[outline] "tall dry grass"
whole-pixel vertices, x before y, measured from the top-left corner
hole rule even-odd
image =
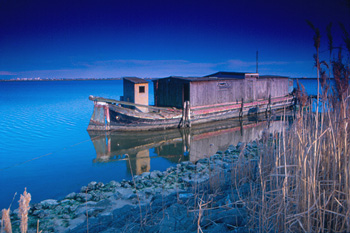
[[[315,120],[316,114],[312,112],[302,114],[303,118],[295,123],[291,130],[275,135],[272,143],[266,145],[261,151],[259,168],[260,190],[255,190],[255,195],[246,204],[257,212],[254,223],[260,232],[274,231],[281,232],[350,232],[350,183],[349,179],[350,169],[349,147],[350,143],[349,136],[349,103],[348,99],[345,103],[347,109],[342,111],[340,106],[334,108],[333,112],[320,113],[319,120]],[[320,129],[316,135],[316,128]],[[323,124],[321,129],[321,121]]]
[[[21,193],[19,203],[18,216],[20,220],[20,232],[22,233],[26,233],[28,230],[28,212],[30,208],[31,194],[26,192],[26,187],[23,196]],[[6,233],[13,233],[12,229],[10,213],[10,206],[8,209],[4,209],[2,210],[1,233],[5,232]],[[38,227],[37,232],[39,232],[39,228]]]

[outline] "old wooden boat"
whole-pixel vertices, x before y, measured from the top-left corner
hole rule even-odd
[[[154,106],[148,105],[148,81],[138,78],[124,78],[123,82],[124,94],[121,100],[108,99],[100,97],[91,96],[88,98],[94,102],[94,111],[87,130],[107,131],[111,130],[116,131],[126,131],[159,130],[174,128],[190,127],[193,125],[233,118],[238,118],[248,115],[261,114],[259,113],[269,114],[275,110],[291,107],[294,101],[294,97],[290,94],[293,86],[293,81],[286,77],[274,76],[261,76],[257,73],[220,72],[203,77],[170,77],[153,80],[154,90]]]

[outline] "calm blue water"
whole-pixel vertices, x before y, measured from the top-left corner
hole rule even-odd
[[[23,193],[25,186],[32,195],[32,201],[37,202],[44,199],[61,197],[78,190],[82,186],[94,180],[105,182],[112,180],[130,179],[130,174],[125,161],[110,163],[95,163],[91,162],[96,158],[96,151],[86,130],[93,111],[93,103],[87,99],[89,95],[100,96],[117,99],[122,95],[122,80],[111,80],[107,81],[63,81],[41,82],[0,82],[0,199],[0,209],[8,207],[12,200],[14,193],[18,193],[14,206],[19,198],[19,193]],[[159,157],[151,160],[151,169],[164,169],[172,164],[167,160]],[[153,100],[153,92],[152,85],[150,85],[150,99]]]
[[[32,201],[36,202],[51,198],[61,198],[71,192],[79,190],[81,186],[86,185],[92,181],[108,182],[114,180],[130,179],[131,177],[126,161],[119,161],[107,163],[97,163],[92,161],[96,158],[96,150],[86,129],[93,111],[93,103],[87,99],[89,95],[101,96],[108,98],[118,99],[122,93],[122,80],[110,80],[108,81],[63,81],[41,82],[0,82],[0,209],[8,207],[12,200],[14,193],[18,193],[13,207],[17,206],[19,195],[26,187],[32,195]],[[150,170],[164,170],[173,164],[174,160],[155,156],[155,150],[150,149]],[[309,94],[314,94],[317,88],[315,80],[302,80]],[[150,85],[150,102],[153,103],[153,85]]]

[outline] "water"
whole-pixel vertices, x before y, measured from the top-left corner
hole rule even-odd
[[[93,110],[93,103],[87,99],[89,95],[102,96],[117,99],[122,95],[122,80],[110,80],[106,81],[63,81],[41,82],[0,82],[0,185],[1,189],[0,196],[0,208],[8,207],[15,193],[22,193],[26,186],[31,193],[34,202],[44,199],[61,197],[73,191],[93,180],[105,182],[112,180],[129,179],[130,175],[124,166],[119,166],[119,163],[96,164],[91,161],[97,156],[93,144],[86,129]],[[165,161],[160,163],[163,169],[171,164]],[[153,99],[152,85],[150,85],[151,93],[150,99]]]
[[[191,128],[191,133],[174,130],[163,133],[147,134],[114,134],[91,135],[86,131],[93,109],[93,103],[87,99],[89,95],[100,96],[108,98],[119,99],[122,94],[122,80],[105,80],[103,81],[63,81],[41,82],[0,82],[0,208],[8,208],[16,191],[18,194],[12,207],[16,207],[19,193],[23,193],[25,186],[32,195],[32,202],[38,202],[42,200],[52,198],[56,199],[61,198],[71,192],[78,192],[80,188],[92,181],[108,182],[114,180],[131,179],[131,174],[138,174],[145,171],[162,170],[179,162],[188,160],[193,161],[213,154],[218,150],[226,150],[229,145],[234,145],[241,141],[249,141],[258,138],[262,131],[268,127],[266,122],[250,122],[244,123],[243,127],[236,120],[226,122],[222,125],[208,125],[204,127]],[[275,131],[281,128],[278,122],[270,123],[270,130]],[[153,85],[150,85],[150,105],[153,100]],[[312,89],[314,84],[310,84],[306,89]],[[129,158],[124,158],[122,154],[129,154]]]

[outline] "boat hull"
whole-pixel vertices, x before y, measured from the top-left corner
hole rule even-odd
[[[205,106],[189,108],[190,113],[186,120],[188,124],[184,124],[184,114],[185,110],[177,109],[162,109],[158,110],[155,108],[146,113],[141,112],[136,109],[127,108],[122,105],[113,103],[110,101],[103,102],[94,101],[94,112],[88,127],[88,131],[139,131],[162,130],[174,128],[178,128],[228,119],[237,118],[245,116],[254,116],[260,114],[271,115],[274,111],[292,107],[294,103],[294,98],[291,96],[279,97],[279,98],[259,100],[248,103],[230,103],[211,106]]]

